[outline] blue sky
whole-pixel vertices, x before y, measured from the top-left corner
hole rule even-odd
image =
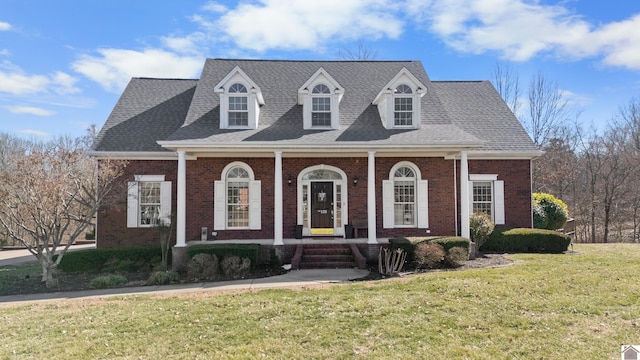
[[[589,1],[481,0],[322,0],[183,1],[79,0],[1,0],[0,5],[0,132],[45,139],[58,135],[80,136],[90,124],[102,126],[130,77],[198,78],[206,57],[327,60],[340,59],[340,49],[356,49],[359,43],[375,52],[377,60],[420,60],[432,80],[489,80],[497,61],[508,65],[519,74],[521,88],[526,89],[529,77],[538,71],[557,83],[574,108],[581,111],[579,121],[587,126],[593,124],[602,127],[633,97],[640,97],[640,0]]]

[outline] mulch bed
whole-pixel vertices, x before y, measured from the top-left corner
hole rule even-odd
[[[47,288],[41,280],[40,276],[30,276],[20,280],[11,285],[0,289],[0,296],[24,294],[64,292],[86,290],[91,289],[90,283],[93,279],[101,274],[84,273],[72,274],[61,273],[57,275],[58,282],[58,286],[54,288]],[[487,254],[472,260],[467,261],[463,266],[453,269],[447,270],[460,270],[493,267],[499,267],[509,265],[514,262],[501,254]],[[144,286],[151,272],[132,272],[124,274],[130,282],[125,286]],[[281,274],[286,271],[274,270],[266,268],[255,268],[247,278],[262,278]],[[382,279],[386,277],[378,273],[377,269],[370,269],[370,273],[365,278],[355,279],[352,281],[365,281]],[[429,271],[434,270],[418,270],[405,272],[400,275],[407,275],[413,273]]]

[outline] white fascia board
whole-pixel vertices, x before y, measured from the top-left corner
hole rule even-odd
[[[426,93],[427,89],[425,85],[418,79],[405,67],[403,67],[383,88],[374,99],[373,104],[376,105],[380,100],[380,98],[386,94],[391,94],[393,91],[392,86],[403,76],[407,76],[418,88],[417,92],[422,98]]]
[[[133,152],[119,151],[89,151],[86,155],[100,159],[106,159],[129,160],[178,160],[178,155],[174,152],[139,152],[131,151]],[[189,160],[193,160],[196,158],[187,156],[186,159]]]
[[[537,151],[470,151],[467,153],[468,159],[479,160],[532,160],[544,154],[544,151],[539,150]],[[459,159],[461,154],[452,154],[446,158],[448,159]]]

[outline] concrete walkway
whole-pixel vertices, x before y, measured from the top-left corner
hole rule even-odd
[[[306,270],[294,270],[282,275],[264,278],[230,281],[173,285],[129,287],[109,289],[86,290],[82,291],[18,295],[0,296],[0,306],[21,304],[27,302],[38,302],[68,300],[87,298],[100,298],[131,295],[171,295],[192,292],[252,290],[275,288],[284,288],[301,287],[322,284],[342,283],[368,275],[369,271],[358,269],[308,269]]]
[[[10,266],[21,265],[29,263],[37,263],[37,258],[26,249],[2,249],[0,252],[0,266]],[[87,249],[91,249],[95,248],[95,244],[87,244],[83,245],[71,245],[68,251],[69,252]]]

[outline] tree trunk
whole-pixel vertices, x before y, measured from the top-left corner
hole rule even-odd
[[[47,261],[46,257],[40,260],[42,268],[42,279],[41,281],[46,283],[47,288],[58,287],[58,280],[55,276],[55,271],[57,267],[56,265],[48,261]]]

